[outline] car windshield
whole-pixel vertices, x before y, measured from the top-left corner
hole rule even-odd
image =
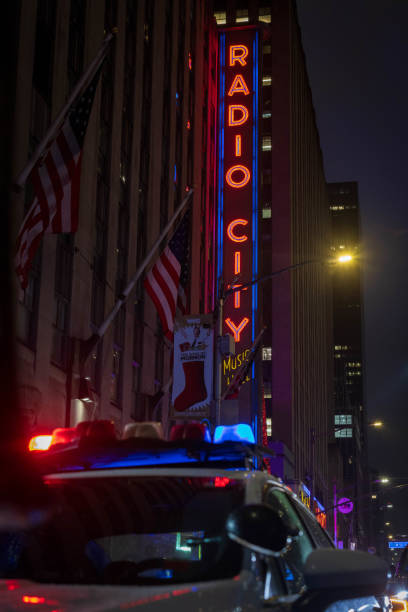
[[[29,532],[0,534],[0,575],[4,578],[24,578],[42,582],[102,584],[161,584],[165,582],[184,582],[231,577],[239,573],[241,566],[241,548],[226,537],[224,527],[227,515],[236,507],[244,502],[244,486],[242,481],[222,477],[210,478],[166,477],[145,477],[51,478],[47,480],[54,502],[54,511],[48,522]]]

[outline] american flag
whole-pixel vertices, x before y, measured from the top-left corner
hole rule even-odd
[[[34,189],[35,197],[20,229],[17,240],[15,265],[17,274],[23,289],[27,286],[30,268],[36,251],[45,233],[74,233],[78,226],[79,195],[82,149],[100,73],[99,69],[88,86],[68,113],[55,139],[51,141],[45,153],[33,169],[30,176]]]
[[[177,307],[182,314],[186,314],[187,302],[186,290],[189,278],[189,240],[191,212],[189,209],[184,215],[172,238],[144,280],[144,286],[155,305],[160,318],[165,336],[172,342],[173,338],[174,320]]]

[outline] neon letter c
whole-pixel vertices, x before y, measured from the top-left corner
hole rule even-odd
[[[234,232],[235,227],[239,225],[245,226],[248,225],[248,221],[244,219],[236,219],[232,221],[228,224],[227,230],[227,234],[231,241],[239,243],[244,242],[248,240],[248,237],[244,235],[241,236],[237,236]]]

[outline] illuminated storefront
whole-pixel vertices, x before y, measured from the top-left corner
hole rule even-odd
[[[259,32],[252,28],[237,29],[233,28],[220,33],[219,40],[218,130],[218,163],[217,194],[218,216],[218,280],[223,282],[226,289],[251,281],[258,275],[258,119],[259,98],[258,77]],[[235,338],[236,356],[225,359],[223,365],[223,387],[227,385],[248,354],[256,334],[258,289],[255,285],[248,289],[237,291],[227,299],[224,306],[223,333],[230,333]]]
[[[327,517],[325,509],[321,503],[314,496],[313,501],[313,508],[311,502],[311,494],[309,489],[302,483],[300,483],[299,488],[299,497],[304,505],[316,515],[316,518],[321,526],[326,529],[327,523]]]

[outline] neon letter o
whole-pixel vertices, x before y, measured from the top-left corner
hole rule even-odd
[[[245,186],[249,182],[250,178],[250,171],[245,166],[241,165],[235,165],[228,170],[226,174],[226,181],[231,187],[236,188],[241,188]],[[234,181],[232,177],[233,173],[238,171],[241,171],[243,174],[243,178],[239,181]]]

